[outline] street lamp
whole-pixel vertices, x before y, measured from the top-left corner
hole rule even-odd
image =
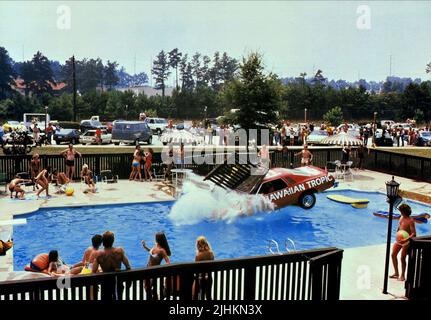
[[[128,106],[126,103],[125,107],[126,113],[126,120],[128,120]]]
[[[47,139],[47,123],[48,119],[47,118],[47,114],[48,106],[46,106],[44,107],[45,111],[45,127],[44,131],[45,143],[46,145]],[[52,142],[50,141],[49,141],[50,143]]]
[[[372,141],[374,145],[375,143],[375,137],[377,125],[376,122],[376,118],[378,113],[376,112],[374,112],[374,120],[372,134],[373,134]]]
[[[391,241],[392,224],[393,214],[394,203],[399,199],[398,192],[400,184],[394,180],[394,176],[392,176],[392,180],[387,182],[386,181],[387,201],[389,204],[388,231],[387,234],[386,255],[385,266],[385,272],[383,290],[383,294],[387,294],[388,277],[389,269],[389,261]]]
[[[304,123],[307,123],[307,108],[305,108],[304,111]]]

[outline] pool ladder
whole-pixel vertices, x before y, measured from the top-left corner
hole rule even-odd
[[[277,241],[273,239],[269,239],[268,242],[268,252],[274,255],[279,254],[279,255],[285,253],[280,251],[279,245]],[[293,240],[289,238],[286,238],[284,242],[285,248],[285,252],[289,253],[297,251],[296,246]],[[289,248],[289,243],[293,248],[293,250]],[[275,250],[275,251],[273,250],[274,248]]]

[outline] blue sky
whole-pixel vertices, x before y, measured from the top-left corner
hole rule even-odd
[[[177,47],[183,52],[191,54],[197,51],[211,56],[217,50],[238,58],[252,51],[258,51],[264,55],[266,69],[282,76],[296,76],[303,72],[311,73],[319,67],[329,79],[357,80],[359,76],[368,80],[383,80],[389,73],[389,56],[392,55],[392,75],[426,79],[425,66],[431,59],[431,3],[426,1],[384,1],[378,2],[356,1],[261,1],[201,1],[129,1],[82,2],[78,1],[0,1],[0,46],[6,47],[14,60],[29,59],[38,49],[51,59],[63,61],[73,54],[79,59],[86,57],[100,57],[105,60],[116,60],[133,74],[136,54],[136,72],[150,72],[152,58],[162,49],[167,50]],[[356,9],[362,5],[369,5],[371,29],[357,29],[357,21],[361,15]],[[57,24],[59,17],[57,10],[63,4],[70,8],[70,29],[58,29]]]

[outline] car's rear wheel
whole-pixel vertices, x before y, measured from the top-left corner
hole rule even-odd
[[[162,132],[160,128],[157,128],[156,133],[156,134],[160,136]]]
[[[150,136],[147,141],[147,144],[150,145],[152,144],[152,136]]]
[[[312,192],[304,192],[300,197],[298,201],[299,206],[302,208],[307,210],[313,208],[316,202],[316,197],[314,193]]]
[[[118,146],[120,143],[119,142],[115,142],[114,145]]]
[[[60,145],[60,144],[59,140],[55,140],[56,145]]]

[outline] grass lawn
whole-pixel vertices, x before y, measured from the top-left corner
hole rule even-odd
[[[379,150],[390,151],[390,152],[403,154],[415,156],[423,157],[431,159],[431,148],[427,147],[399,147],[401,148],[395,147],[394,148],[388,147],[378,147],[375,149]]]

